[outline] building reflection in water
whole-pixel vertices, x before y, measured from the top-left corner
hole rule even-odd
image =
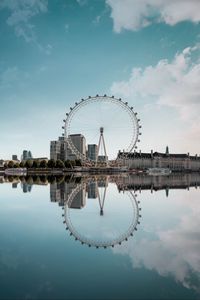
[[[131,202],[133,212],[129,219],[129,223],[127,223],[127,228],[124,228],[124,232],[119,231],[119,236],[114,222],[118,222],[112,215],[112,210],[114,215],[116,214],[115,209],[111,210],[106,216],[105,222],[98,218],[104,216],[105,202],[109,202],[108,204],[112,203],[111,195],[106,193],[109,184],[115,184],[116,187],[116,178],[112,176],[96,176],[88,177],[86,176],[81,178],[73,178],[67,182],[63,180],[62,182],[55,182],[50,185],[50,197],[52,202],[57,202],[64,210],[63,215],[64,219],[63,223],[66,224],[66,229],[70,231],[70,235],[74,236],[75,240],[79,240],[83,244],[87,244],[89,247],[94,246],[98,248],[102,247],[106,248],[110,246],[114,247],[115,244],[120,244],[129,238],[137,228],[141,216],[139,213],[140,208],[139,207],[134,194],[127,192],[128,196],[128,201]],[[89,223],[93,218],[90,225],[92,229],[90,233],[87,227],[86,233],[80,233],[73,222],[77,223],[77,217],[84,223],[82,227],[79,223],[82,232],[85,223]],[[83,209],[84,213],[76,217],[70,212],[74,209]],[[120,192],[119,188],[115,188],[118,195]],[[104,228],[104,232],[100,231],[101,227]],[[108,221],[108,214],[110,217],[110,224]],[[120,198],[125,198],[122,194]],[[95,225],[96,227],[96,237],[95,234]],[[108,206],[105,211],[108,212]],[[97,200],[91,202],[90,200]]]
[[[51,202],[56,202],[60,205],[58,206],[64,206],[68,201],[69,195],[71,195],[72,191],[77,187],[77,183],[74,181],[67,182],[63,181],[61,183],[57,183],[57,182],[50,184],[50,198]],[[77,193],[77,194],[74,198],[74,200],[71,208],[75,208],[80,209],[85,206],[86,202],[86,191],[84,187]]]
[[[130,258],[133,268],[140,268],[144,267],[149,270],[153,270],[162,276],[174,277],[177,282],[188,288],[193,289],[199,293],[200,279],[199,248],[199,195],[200,179],[200,173],[173,173],[168,176],[132,175],[86,176],[79,177],[75,174],[69,177],[45,178],[16,178],[0,177],[0,183],[12,183],[12,187],[16,188],[22,182],[23,191],[30,190],[29,186],[36,184],[40,185],[50,183],[50,195],[51,201],[57,203],[62,208],[60,221],[67,229],[66,233],[82,244],[91,247],[102,248],[112,247],[112,253],[126,255]],[[133,204],[125,209],[125,216],[130,216],[130,222],[126,223],[126,219],[121,219],[124,207],[129,203]],[[190,193],[173,192],[169,190],[188,190],[192,188]],[[155,193],[160,190],[164,190],[169,199],[163,198],[163,193]],[[140,199],[145,197],[149,199],[140,203]],[[141,227],[139,226],[141,214],[143,217]],[[137,228],[139,234],[132,238]],[[105,229],[103,237],[100,228]],[[143,213],[140,212],[140,204],[143,209]],[[104,214],[100,214],[102,205]],[[122,232],[123,221],[128,227],[124,226]],[[113,199],[109,197],[113,193]],[[134,197],[137,192],[138,198]],[[105,191],[104,204],[103,197]],[[112,193],[108,194],[110,189]]]
[[[21,187],[23,191],[23,193],[26,193],[31,192],[33,184],[28,184],[30,183],[23,182],[22,184],[21,182]]]
[[[57,202],[63,209],[63,223],[73,236],[83,244],[90,246],[103,247],[105,248],[119,244],[129,239],[138,228],[140,221],[141,214],[140,201],[136,200],[136,192],[145,190],[156,191],[164,189],[168,197],[170,189],[187,189],[200,186],[200,173],[173,173],[167,176],[153,176],[141,174],[137,175],[133,174],[129,175],[125,173],[120,175],[85,175],[81,177],[76,174],[72,174],[68,177],[49,177],[41,176],[24,178],[1,178],[1,182],[12,182],[12,187],[16,188],[19,182],[24,193],[31,192],[33,184],[46,185],[50,182],[50,198],[51,202]],[[97,231],[89,232],[88,227],[86,234],[79,233],[72,222],[73,220],[81,231],[84,226],[78,223],[87,221],[88,225],[90,220],[94,220],[90,224],[91,229],[96,227]],[[119,214],[126,210],[125,205],[130,202],[131,204],[126,212],[130,218],[129,223],[124,221],[126,219]],[[123,222],[122,221],[126,223],[123,233],[117,223]],[[104,241],[102,237],[103,235],[100,231],[101,227],[105,229],[106,240]],[[79,210],[83,212],[75,215],[74,210]],[[121,210],[117,209],[118,201],[121,206]],[[113,217],[118,214],[119,222]],[[87,237],[93,234],[92,240]],[[114,196],[109,192],[110,187]],[[108,215],[110,219],[110,224],[108,221]],[[127,202],[123,199],[127,197]],[[106,217],[103,216],[106,211]],[[110,211],[108,207],[112,207]],[[105,220],[106,224],[101,220]],[[101,235],[102,240],[98,235]]]

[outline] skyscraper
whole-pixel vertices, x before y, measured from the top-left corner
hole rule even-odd
[[[16,160],[17,162],[18,158],[17,155],[12,155],[12,160]]]
[[[95,161],[96,161],[97,155],[97,145],[95,144],[88,144],[88,150],[87,155],[88,159]]]
[[[72,142],[75,147],[79,152],[80,153],[85,156],[86,156],[86,142],[85,137],[81,134],[74,134],[70,135],[70,138]],[[73,153],[69,147],[67,147],[66,155],[66,159],[73,160],[77,159],[78,157],[74,154]]]
[[[58,160],[59,159],[63,161],[64,161],[66,156],[65,154],[67,147],[67,143],[65,139],[63,138],[65,137],[58,137],[60,138],[56,141],[51,141],[50,144],[50,159]]]
[[[50,158],[55,160],[60,159],[63,161],[68,160],[74,160],[78,158],[72,151],[69,147],[67,142],[65,138],[63,137],[58,137],[60,138],[56,141],[51,141],[50,144]],[[85,156],[86,154],[86,141],[84,136],[80,134],[74,134],[69,136],[74,146],[79,152],[80,153]]]
[[[33,157],[31,151],[25,150],[23,150],[23,153],[21,157],[21,160],[26,160],[34,158]]]

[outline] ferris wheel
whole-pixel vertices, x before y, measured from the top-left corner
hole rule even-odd
[[[62,126],[63,131],[63,136],[67,142],[69,148],[76,157],[84,161],[85,160],[92,161],[97,160],[97,157],[106,157],[106,160],[115,160],[117,157],[118,151],[122,151],[127,154],[137,148],[137,142],[140,142],[139,136],[141,135],[140,128],[141,130],[140,120],[137,115],[132,106],[130,106],[120,98],[116,98],[113,96],[108,96],[106,95],[102,96],[96,95],[96,96],[83,99],[79,102],[75,102],[74,106],[70,107],[70,111],[66,113],[66,117],[63,121],[65,126]],[[87,155],[87,151],[84,151],[77,146],[77,143],[73,137],[79,134],[85,139],[85,149],[89,145],[96,145],[97,156],[95,158]]]
[[[137,231],[138,224],[140,224],[141,213],[140,202],[136,200],[137,195],[130,191],[127,191],[122,195],[118,193],[114,193],[114,189],[112,187],[109,194],[109,188],[104,179],[101,181],[88,182],[88,184],[94,183],[98,186],[96,202],[93,198],[90,203],[88,197],[84,208],[78,209],[74,209],[73,201],[77,202],[77,197],[82,191],[86,190],[86,185],[83,183],[77,185],[70,195],[67,202],[63,208],[64,210],[63,216],[64,220],[63,222],[70,233],[70,235],[74,237],[75,241],[79,241],[82,245],[86,245],[90,247],[103,248],[113,247],[116,245],[121,245],[124,241],[128,241],[129,237],[133,236],[134,232]],[[111,200],[110,193],[114,194]]]

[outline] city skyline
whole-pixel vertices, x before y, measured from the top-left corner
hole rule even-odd
[[[49,156],[49,142],[62,134],[62,120],[73,104],[77,101],[90,95],[103,94],[113,95],[120,97],[134,107],[139,114],[143,128],[141,142],[138,146],[143,152],[158,151],[164,152],[167,144],[171,152],[200,154],[199,130],[200,126],[199,111],[200,83],[200,45],[200,5],[199,1],[175,1],[171,4],[164,1],[146,1],[141,2],[125,0],[89,1],[72,0],[68,2],[60,0],[56,2],[41,0],[30,1],[26,7],[25,2],[19,0],[13,1],[3,0],[0,5],[1,34],[2,42],[0,49],[1,58],[0,63],[1,118],[0,145],[0,158],[9,159],[14,154],[20,155],[24,149],[30,149],[35,157]]]

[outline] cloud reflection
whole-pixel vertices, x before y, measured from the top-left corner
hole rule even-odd
[[[200,221],[199,216],[200,212],[200,208],[198,196],[198,191],[191,191],[190,195],[185,193],[184,199],[177,198],[171,200],[176,201],[175,205],[181,206],[182,212],[180,216],[177,216],[177,223],[174,228],[162,229],[162,223],[159,229],[146,225],[148,228],[152,228],[152,232],[155,237],[151,240],[146,237],[146,236],[129,241],[129,243],[113,249],[113,252],[119,254],[128,255],[131,260],[133,268],[145,268],[149,270],[155,270],[160,276],[170,276],[174,277],[176,281],[181,283],[185,287],[189,289],[193,289],[200,292],[200,257],[199,253],[200,245],[200,233],[199,235]],[[172,207],[171,213],[175,215],[177,212],[173,208],[172,203],[169,203]],[[164,219],[169,217],[166,213]]]

